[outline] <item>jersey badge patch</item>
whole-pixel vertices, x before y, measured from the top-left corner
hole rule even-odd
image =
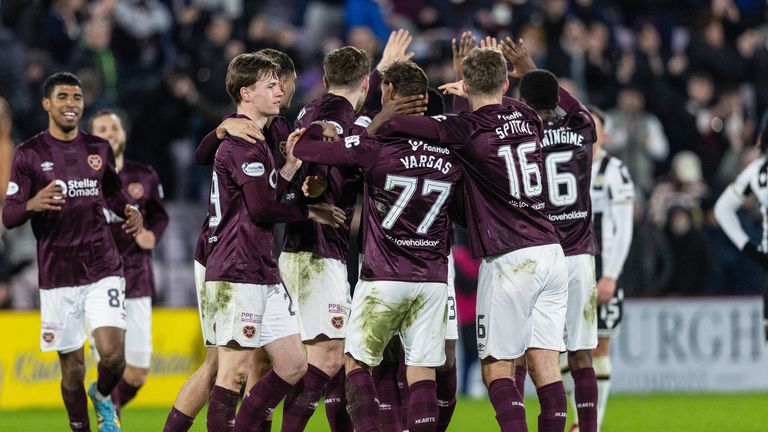
[[[87,158],[87,162],[90,167],[95,171],[99,171],[101,169],[103,162],[101,156],[97,154],[90,154]]]
[[[8,184],[6,195],[11,196],[15,194],[19,191],[19,187],[17,183],[11,181]]]
[[[341,329],[344,325],[344,317],[342,316],[335,316],[331,318],[331,323],[333,327],[337,329]]]
[[[127,189],[130,196],[137,200],[141,199],[144,195],[144,187],[142,183],[138,182],[134,182],[129,184]]]
[[[251,325],[247,325],[243,327],[243,334],[247,339],[251,339],[255,336],[256,332],[256,327]]]

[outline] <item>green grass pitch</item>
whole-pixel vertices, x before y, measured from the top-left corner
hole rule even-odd
[[[689,431],[702,432],[713,431],[768,432],[768,394],[754,394],[725,394],[707,395],[691,394],[617,395],[611,397],[603,432]],[[61,408],[0,411],[0,431],[6,432],[27,431],[64,432],[68,431],[65,411]],[[449,431],[498,431],[492,407],[487,400],[463,399],[459,402]],[[161,431],[168,408],[138,408],[132,409],[128,406],[123,413],[123,431]],[[328,431],[321,402],[306,431]],[[534,397],[526,399],[529,429],[534,432],[539,408]],[[197,419],[191,431],[205,431],[204,411]],[[94,415],[91,409],[92,430],[96,431]],[[279,422],[273,424],[272,431],[279,431]],[[281,414],[278,408],[275,418],[279,419]],[[569,425],[572,420],[569,411]]]

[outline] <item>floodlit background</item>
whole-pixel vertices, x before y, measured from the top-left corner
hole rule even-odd
[[[299,80],[289,119],[307,102],[322,94],[322,55],[347,43],[365,49],[375,63],[391,29],[407,28],[415,37],[411,47],[434,87],[453,80],[450,39],[469,29],[477,36],[522,37],[539,67],[551,70],[584,101],[607,110],[608,151],[626,161],[637,188],[634,239],[621,284],[627,296],[623,333],[613,343],[614,380],[604,431],[691,430],[760,431],[768,429],[768,357],[762,327],[763,272],[740,255],[717,226],[712,209],[718,195],[756,154],[752,146],[768,112],[768,0],[755,0],[193,0],[1,0],[0,5],[0,95],[8,104],[0,103],[0,186],[5,187],[12,148],[47,127],[47,117],[40,105],[43,81],[51,72],[69,70],[81,77],[86,99],[85,117],[106,106],[120,111],[129,122],[127,158],[148,163],[160,173],[172,222],[156,252],[155,351],[150,380],[124,412],[125,430],[159,430],[180,385],[203,359],[193,286],[192,253],[206,209],[209,170],[194,164],[193,153],[198,141],[233,109],[223,86],[228,61],[241,52],[270,47],[288,52],[297,64]],[[38,353],[39,321],[34,239],[28,226],[2,234],[0,265],[0,326],[5,344],[0,352],[0,430],[65,430],[66,417],[59,394],[57,356]],[[474,362],[474,294],[478,264],[459,243],[456,252],[462,342],[459,389],[466,397],[459,401],[452,430],[493,430],[497,428]],[[741,215],[743,225],[755,239],[761,234],[760,214],[749,203]],[[539,407],[529,397],[528,411],[532,426]],[[311,430],[326,430],[319,411]]]

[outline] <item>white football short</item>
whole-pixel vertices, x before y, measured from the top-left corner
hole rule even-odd
[[[278,339],[299,333],[297,321],[290,297],[282,284],[264,285],[215,281],[206,281],[203,295],[200,304],[204,321],[202,328],[209,332],[205,336],[207,342],[212,342],[216,346],[238,346],[246,348],[255,348],[264,346]]]
[[[102,327],[109,327],[126,328],[126,313],[124,304],[125,288],[125,281],[123,277],[115,276],[108,276],[92,284],[70,287],[64,287],[40,290],[41,310],[41,351],[55,351],[66,353],[74,351],[83,346],[87,337],[87,328],[92,330]]]
[[[205,277],[206,269],[204,265],[195,260],[194,263],[194,275],[199,314],[202,331],[203,341],[206,347],[215,347],[215,329],[213,325],[215,322],[215,317],[205,315],[214,311],[202,308],[204,304],[208,305],[208,300],[205,289]]]
[[[480,267],[477,298],[477,319],[476,323],[478,354],[480,358],[513,359],[520,357],[531,347],[559,351],[564,351],[564,334],[568,289],[567,264],[560,244],[552,244],[526,248],[496,256],[484,258]]]
[[[125,354],[126,364],[132,367],[150,369],[152,350],[152,308],[151,297],[145,296],[143,297],[125,299],[125,308],[127,316],[127,325],[125,339]]]
[[[583,254],[572,256],[567,256],[566,260],[568,267],[568,299],[565,329],[565,344],[568,351],[590,350],[597,347],[597,296],[595,276],[594,257],[588,254]]]
[[[455,289],[455,263],[452,251],[448,257],[448,278],[447,276],[448,292],[447,304],[448,310],[448,316],[445,337],[446,340],[459,340],[458,329],[458,319]]]
[[[405,352],[405,364],[411,366],[436,367],[445,364],[445,333],[447,317],[447,297],[448,289],[445,283],[429,283],[390,281],[361,281],[356,286],[345,346],[345,351],[357,360],[371,366],[378,366],[382,360],[384,350],[391,338],[398,332]]]
[[[323,334],[331,339],[342,339],[346,337],[351,299],[346,264],[336,259],[325,258],[310,252],[282,252],[279,258],[279,267],[282,279],[294,303],[294,307],[297,314],[302,341],[310,341]]]

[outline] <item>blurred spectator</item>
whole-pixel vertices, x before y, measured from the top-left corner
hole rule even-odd
[[[74,53],[69,64],[72,70],[78,70],[87,68],[96,70],[107,100],[110,104],[115,104],[117,100],[118,70],[115,57],[110,46],[112,31],[112,25],[107,17],[95,17],[86,22],[81,44]]]
[[[693,152],[684,151],[675,155],[672,162],[672,168],[669,175],[659,181],[651,193],[649,211],[653,223],[658,227],[663,227],[667,225],[667,217],[672,207],[681,207],[690,211],[693,217],[700,224],[703,218],[700,211],[702,199],[708,194],[708,188],[703,179],[701,165],[698,157]]]
[[[60,64],[67,64],[80,38],[82,30],[81,26],[82,14],[82,9],[84,4],[84,0],[54,0],[54,1],[44,23],[43,31],[45,39],[45,46],[56,61]]]
[[[651,190],[655,177],[656,165],[664,161],[669,151],[667,139],[658,118],[645,110],[645,96],[638,87],[626,87],[619,92],[617,107],[609,112],[606,122],[606,133],[610,138],[606,146],[607,151],[614,154],[622,160],[628,168],[636,185],[646,194]]]
[[[691,209],[680,206],[673,206],[669,211],[667,218],[666,232],[671,244],[673,269],[672,274],[664,293],[668,295],[689,295],[702,294],[707,287],[710,279],[710,271],[713,266],[710,244],[699,223],[694,220]]]
[[[345,11],[344,6],[345,0],[309,0],[304,17],[304,26],[305,34],[303,47],[307,55],[312,56],[320,52],[323,47],[324,41],[330,37],[341,39],[341,31],[345,22]]]
[[[25,90],[24,64],[25,60],[25,48],[15,35],[7,28],[0,24],[0,58],[3,59],[0,63],[0,98],[5,98],[10,104],[16,112],[25,112],[29,110],[31,106],[31,102]]]
[[[661,294],[671,278],[674,265],[673,258],[669,243],[663,230],[657,229],[646,217],[641,196],[636,196],[634,216],[635,221],[631,246],[619,284],[624,287],[626,295],[631,297],[644,296],[657,296]]]

